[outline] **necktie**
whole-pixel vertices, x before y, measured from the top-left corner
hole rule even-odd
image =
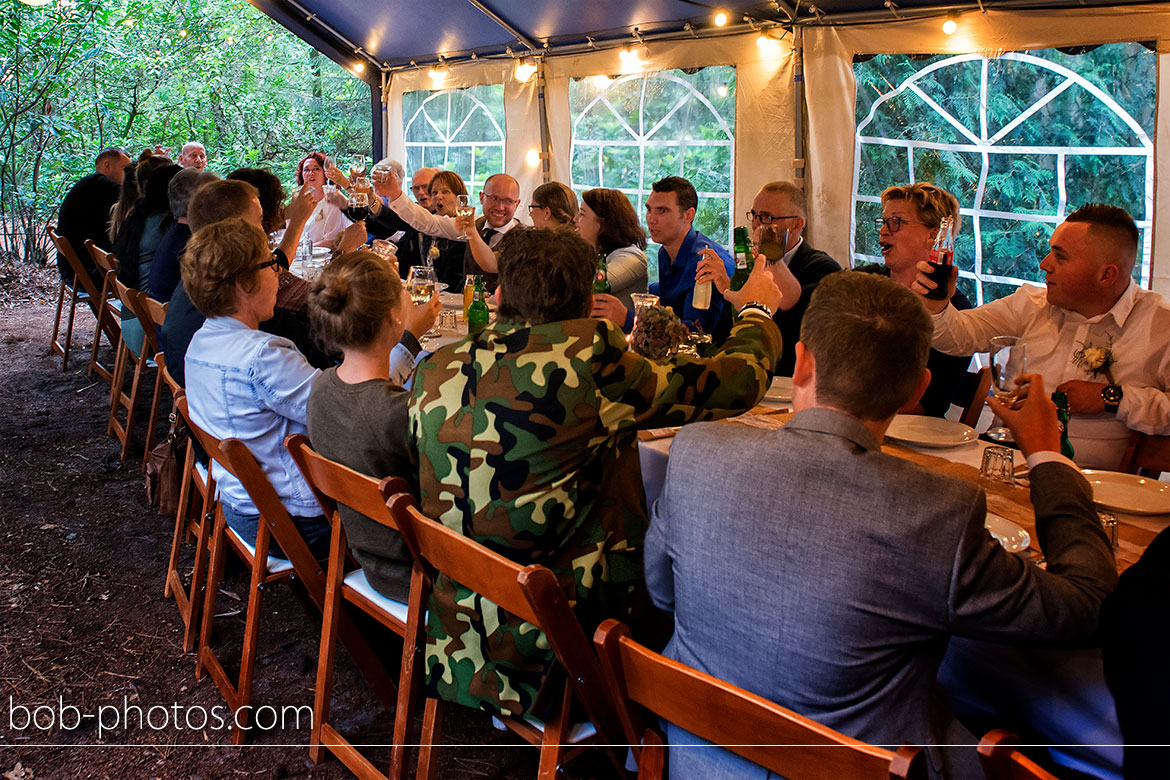
[[[481,235],[485,243],[486,243],[490,246],[493,238],[497,234],[497,230],[490,226],[486,225],[482,228]]]

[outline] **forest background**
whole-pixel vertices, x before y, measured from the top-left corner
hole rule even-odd
[[[184,143],[195,139],[207,145],[210,169],[223,174],[242,166],[269,168],[291,186],[297,163],[308,150],[340,155],[371,152],[370,86],[309,46],[243,0],[183,0],[170,4],[135,0],[57,0],[36,9],[16,0],[0,0],[0,213],[0,257],[44,265],[48,246],[45,230],[69,186],[92,171],[96,154],[106,146],[121,146],[134,159],[144,148],[162,144],[176,156]]]

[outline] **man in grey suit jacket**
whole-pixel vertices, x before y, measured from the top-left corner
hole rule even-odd
[[[1018,643],[1065,645],[1086,641],[1096,630],[1100,604],[1117,582],[1113,553],[1092,507],[1089,485],[1060,452],[1055,408],[1036,375],[1019,410],[993,402],[1028,459],[1039,542],[1048,560],[1047,572],[1004,550],[985,531],[986,500],[981,488],[881,452],[880,442],[896,411],[917,401],[930,380],[925,367],[931,336],[930,320],[912,293],[884,278],[845,271],[822,280],[804,317],[795,363],[794,418],[778,432],[706,424],[686,426],[673,441],[664,491],[655,506],[645,545],[646,581],[657,606],[674,612],[675,633],[666,650],[668,656],[734,683],[853,737],[878,745],[925,744],[934,777],[981,777],[973,748],[942,750],[937,745],[975,742],[931,696],[937,671],[951,635]],[[726,751],[708,747],[670,750],[671,773],[677,777],[748,777],[765,772]],[[672,744],[695,744],[698,740],[678,729],[667,729]]]

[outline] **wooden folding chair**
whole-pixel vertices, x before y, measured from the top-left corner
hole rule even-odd
[[[85,245],[97,268],[102,272],[103,284],[99,297],[98,314],[98,326],[92,346],[88,373],[92,375],[95,371],[105,380],[112,383],[112,367],[107,367],[99,362],[98,357],[101,341],[100,335],[105,332],[110,341],[111,349],[116,353],[120,339],[121,327],[121,302],[116,293],[114,282],[118,268],[117,259],[114,254],[103,250],[87,239]]]
[[[983,367],[975,372],[968,372],[960,384],[956,392],[956,403],[961,403],[963,410],[959,418],[960,422],[973,428],[977,426],[990,390],[992,377],[990,367]]]
[[[521,566],[420,513],[411,494],[398,493],[387,500],[402,537],[414,556],[420,576],[411,580],[420,586],[412,589],[409,602],[410,616],[418,615],[406,637],[403,659],[412,658],[418,670],[410,680],[406,700],[413,701],[423,673],[421,660],[425,643],[425,612],[436,573],[445,573],[515,616],[542,629],[567,679],[558,707],[547,722],[526,718],[500,717],[500,721],[531,744],[540,746],[538,778],[555,779],[559,765],[593,743],[603,745],[618,775],[624,774],[624,749],[620,756],[614,748],[623,741],[615,710],[603,691],[603,672],[581,626],[552,571],[540,565]],[[416,778],[433,778],[432,749],[439,736],[441,720],[440,701],[426,697]],[[571,714],[575,700],[580,702],[590,723],[573,723]]]
[[[926,760],[920,748],[903,745],[895,753],[851,738],[756,695],[655,652],[632,640],[627,625],[609,618],[599,626],[593,638],[606,676],[606,684],[628,740],[638,760],[639,778],[660,778],[665,760],[662,736],[650,724],[658,720],[646,717],[646,710],[708,741],[717,744],[780,775],[797,780],[844,778],[882,780],[889,778],[926,778]]]
[[[1170,471],[1170,436],[1161,436],[1134,432],[1127,446],[1118,470],[1157,479],[1162,472]]]
[[[1057,780],[1056,776],[1048,772],[1014,747],[1018,742],[1017,736],[1007,730],[997,729],[989,732],[981,739],[977,750],[987,780]]]
[[[67,370],[69,355],[71,349],[74,320],[78,302],[85,302],[95,315],[95,319],[101,323],[97,313],[100,294],[69,241],[57,233],[53,227],[49,225],[47,232],[58,253],[64,257],[75,278],[71,285],[64,277],[60,280],[51,344],[51,354],[58,354],[62,356],[62,371]],[[60,341],[61,320],[67,291],[70,299],[64,338]],[[100,327],[95,327],[95,340],[100,338]]]
[[[163,596],[173,596],[184,624],[183,649],[187,653],[193,649],[198,627],[204,580],[207,572],[207,550],[217,508],[216,488],[208,467],[198,461],[195,437],[191,435],[188,439],[182,471],[180,490]],[[161,377],[170,390],[173,398],[174,414],[181,416],[190,430],[190,422],[186,415],[186,405],[179,405],[184,392],[166,369],[163,353],[158,352],[156,358]],[[189,585],[185,585],[180,568],[182,545],[188,537],[195,538],[194,561]],[[193,502],[197,495],[197,506]]]
[[[129,328],[124,320],[112,375],[110,401],[111,405],[107,433],[116,437],[121,444],[120,456],[123,461],[127,458],[132,440],[134,420],[144,377],[147,371],[157,367],[151,358],[158,350],[157,337],[146,314],[141,309],[138,291],[127,287],[115,278],[114,285],[124,311],[132,313],[137,319],[142,331],[141,341],[136,344],[129,343],[128,339],[137,341],[134,336],[138,328]],[[124,390],[125,374],[131,362],[135,366],[129,395]],[[124,424],[119,418],[119,413],[125,410],[126,418]]]
[[[397,477],[387,477],[380,482],[315,453],[304,434],[295,434],[286,439],[286,445],[330,521],[332,530],[316,683],[310,755],[315,764],[322,759],[322,747],[329,748],[360,780],[395,780],[404,776],[405,742],[408,723],[414,716],[414,701],[409,699],[415,657],[404,655],[400,674],[390,770],[384,775],[348,741],[329,720],[337,637],[337,619],[345,603],[352,604],[403,638],[424,619],[418,612],[409,612],[407,604],[388,598],[373,590],[360,567],[345,574],[348,546],[338,507],[339,502],[385,526],[388,533],[397,533],[397,527],[386,503],[385,497],[410,490],[406,481]],[[415,567],[412,577],[421,578],[421,571]]]
[[[260,465],[245,444],[237,439],[218,440],[192,422],[185,393],[178,401],[181,413],[188,422],[192,434],[212,459],[239,480],[259,510],[261,520],[255,540],[245,540],[227,525],[221,503],[217,503],[210,541],[210,564],[203,602],[203,612],[196,666],[196,678],[208,672],[234,714],[233,744],[243,744],[250,714],[263,591],[269,585],[279,581],[299,579],[316,610],[323,610],[325,594],[325,578],[321,565],[316,561]],[[231,681],[210,642],[219,585],[228,548],[234,551],[250,570],[244,634],[238,679]],[[348,651],[383,703],[389,707],[394,700],[394,684],[375,654],[352,621],[343,613],[338,620],[339,634]],[[268,552],[273,537],[277,540],[288,559],[270,557]]]
[[[161,354],[158,335],[164,321],[168,305],[158,301],[145,292],[138,291],[138,309],[144,316],[142,324],[145,331],[148,354],[156,356],[153,363],[156,370],[155,381],[145,440],[142,467],[145,471],[155,439],[162,386],[164,382],[161,375],[161,368],[165,364],[156,357]]]

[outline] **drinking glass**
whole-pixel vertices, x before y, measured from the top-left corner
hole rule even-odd
[[[360,221],[366,219],[369,215],[369,204],[367,192],[356,189],[352,190],[350,202],[350,208],[354,221]]]
[[[412,303],[417,306],[424,304],[430,300],[432,296],[438,294],[438,283],[434,268],[430,266],[412,266],[408,273],[407,284]],[[425,333],[424,337],[438,336],[438,331],[433,327]]]
[[[366,159],[364,155],[360,154],[354,156],[350,166],[351,179],[359,179],[363,177],[366,170]]]
[[[1026,346],[1013,336],[995,336],[990,341],[989,357],[995,398],[1010,406],[1016,401],[1019,391],[1016,379],[1025,373],[1026,363]],[[1009,429],[1000,424],[988,430],[987,437],[995,441],[1011,441],[1011,434]]]
[[[475,210],[471,203],[468,195],[458,195],[457,202],[456,215],[462,218],[474,217]],[[468,236],[466,229],[463,229],[459,237],[467,240]]]
[[[383,239],[374,239],[371,244],[371,250],[380,257],[388,262],[397,274],[398,268],[396,254],[397,248],[393,242]]]

